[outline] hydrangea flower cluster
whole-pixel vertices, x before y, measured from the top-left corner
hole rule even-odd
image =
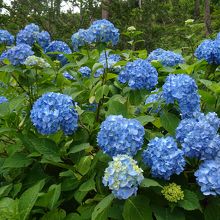
[[[75,104],[70,96],[58,93],[57,93],[50,92],[45,94],[36,101],[33,106],[30,117],[33,124],[35,126],[39,133],[46,135],[57,133],[56,132],[61,129],[64,133],[66,135],[70,135],[74,133],[78,126],[78,115],[75,109],[74,108]]]
[[[67,54],[71,54],[72,52],[68,45],[65,42],[61,41],[52,41],[45,50],[46,53],[57,52]],[[65,65],[67,62],[67,60],[63,54],[48,54],[52,57],[56,57],[54,58],[60,61],[62,65]]]
[[[8,102],[8,99],[6,97],[2,96],[0,96],[0,104],[5,103],[3,102]]]
[[[50,44],[51,40],[50,34],[46,31],[41,31],[43,32],[39,32],[37,36],[37,43],[44,49]]]
[[[106,118],[106,119],[101,125],[100,130],[97,137],[97,141],[99,146],[104,152],[111,156],[115,156],[119,154],[126,154],[132,156],[136,154],[138,150],[140,150],[143,144],[144,133],[144,128],[139,121],[138,121],[134,119],[128,119],[124,118],[120,115],[111,115]]]
[[[91,34],[90,29],[79,29],[78,32],[74,33],[71,38],[72,42],[73,49],[74,51],[78,51],[80,47],[85,45],[88,44],[92,43],[94,41],[94,37],[92,33]]]
[[[163,190],[161,192],[168,201],[171,202],[177,203],[179,201],[184,199],[184,193],[181,189],[181,186],[176,184],[177,183],[171,183],[168,185],[163,187]]]
[[[198,184],[201,188],[202,193],[205,195],[220,195],[220,161],[218,160],[206,160],[200,165],[198,170],[195,173],[196,180]]]
[[[102,42],[106,43],[110,42],[113,44],[111,45],[116,45],[118,43],[119,39],[119,31],[112,23],[107,20],[103,19],[104,20],[98,20],[93,22],[89,29],[89,33],[93,34],[94,42]]]
[[[24,63],[26,66],[31,66],[43,68],[49,68],[50,66],[50,64],[46,62],[43,58],[35,56],[36,55],[34,55],[27,57],[27,58]]]
[[[157,60],[158,61],[164,66],[174,66],[185,62],[183,57],[182,56],[182,55],[175,53],[171,51],[167,51],[163,49],[159,48],[150,53],[147,59],[149,62],[153,60]]]
[[[137,162],[127,155],[120,155],[113,157],[113,161],[109,162],[108,166],[105,171],[104,173],[103,182],[104,185],[109,187],[115,197],[119,199],[126,199],[133,195],[136,195],[138,188],[138,187],[144,178],[142,173],[144,173],[142,169],[138,167]]]
[[[128,62],[124,68],[119,74],[118,80],[122,83],[126,83],[127,82],[130,88],[135,89],[145,89],[150,90],[154,88],[158,82],[158,75],[157,71],[150,63],[145,60],[139,59],[136,60],[132,62]]]
[[[170,74],[166,79],[165,83],[163,86],[163,96],[167,104],[172,103],[174,103],[174,100],[178,102],[182,118],[192,117],[194,112],[199,112],[200,110],[200,97],[198,94],[198,88],[194,79],[193,79],[189,76],[185,74],[181,74],[173,75],[175,74]]]
[[[217,36],[217,39],[213,40],[208,39],[203,41],[198,47],[195,52],[195,56],[200,60],[204,59],[205,60],[210,64],[215,64],[219,65],[220,63],[220,40]]]
[[[208,113],[206,116],[202,113],[197,113],[194,118],[188,119],[183,119],[178,126],[176,130],[176,136],[177,140],[181,143],[183,152],[187,156],[191,158],[196,157],[203,159],[213,159],[216,155],[219,150],[220,152],[220,138],[217,132],[220,124],[220,120],[217,115],[218,114],[212,113]]]
[[[31,46],[36,42],[44,49],[48,46],[51,40],[50,35],[47,31],[44,31],[40,32],[40,29],[38,25],[32,24],[28,24],[30,25],[25,26],[25,28],[19,31],[19,32],[16,37],[16,43],[19,44],[23,44],[23,43],[27,44]]]
[[[163,97],[163,93],[162,92],[158,92],[159,90],[157,89],[153,91],[152,91],[150,95],[149,95],[145,101],[145,105],[150,104],[158,103],[156,104],[158,104],[156,109],[148,108],[148,111],[152,111],[153,113],[157,113],[161,110],[161,106],[160,103],[164,101]]]
[[[71,80],[75,80],[75,79],[69,72],[65,71],[64,73],[63,71],[63,75],[66,79]]]
[[[83,77],[88,77],[86,78],[90,77],[91,73],[91,69],[89,67],[85,66],[83,68],[82,66],[79,70],[79,71]]]
[[[8,46],[12,45],[14,42],[14,36],[11,34],[6,30],[0,30],[0,44],[4,44]]]
[[[94,77],[97,78],[104,74],[105,69],[104,68],[100,68],[94,73]]]
[[[171,175],[175,174],[179,174],[184,170],[185,162],[184,158],[184,154],[182,150],[178,149],[177,144],[173,138],[172,137],[160,138],[157,137],[153,139],[148,143],[148,148],[144,151],[142,155],[143,157],[143,162],[151,168],[151,170],[152,176],[165,179],[165,180],[169,180]]]
[[[25,44],[20,44],[18,45],[13,47],[3,52],[0,57],[0,61],[5,60],[3,59],[7,59],[12,63],[10,64],[17,66],[15,65],[24,64],[25,61],[27,57],[32,56],[34,53],[29,45]]]
[[[107,51],[105,55],[105,52],[102,52],[100,56],[99,61],[102,65],[103,63],[103,66],[104,68],[108,68],[109,69],[113,67],[114,65],[115,64],[120,61],[121,58],[120,55],[114,54],[109,54],[109,51]],[[107,59],[107,63],[106,61]]]

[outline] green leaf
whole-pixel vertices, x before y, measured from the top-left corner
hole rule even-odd
[[[77,153],[84,150],[89,149],[91,147],[89,143],[81,143],[83,144],[75,145],[72,147],[71,147],[69,152],[67,153],[70,154]]]
[[[179,119],[177,116],[171,113],[167,112],[163,112],[161,116],[160,117],[161,123],[162,125],[170,134],[175,135],[175,131],[178,125],[180,120]]]
[[[84,175],[89,171],[91,163],[91,156],[85,156],[81,158],[78,165],[77,166],[77,170],[80,174]]]
[[[102,96],[107,96],[109,92],[109,87],[106,85],[102,85],[104,86],[99,87],[95,93],[95,99],[97,103],[104,97]]]
[[[194,192],[188,190],[184,190],[184,200],[179,201],[178,204],[178,205],[186,210],[190,211],[193,210],[197,209],[201,210],[201,208],[198,197],[197,196]]]
[[[20,220],[24,220],[28,219],[28,217],[38,197],[39,192],[40,192],[43,187],[46,181],[42,180],[35,185],[25,191],[21,196],[19,200],[19,206]]]
[[[40,196],[39,197],[36,203],[37,206],[45,207],[50,209],[51,210],[55,207],[59,199],[61,192],[61,184],[57,185],[54,184],[49,187],[48,192],[43,194]]]
[[[152,212],[149,206],[149,201],[147,197],[143,196],[135,196],[137,197],[132,197],[127,199],[124,205],[123,216],[124,219],[127,220],[152,220]]]
[[[218,204],[210,204],[212,205],[208,205],[207,208],[205,208],[204,212],[205,220],[220,220],[220,208]]]
[[[220,94],[220,83],[217,83],[213,81],[201,79],[200,82],[204,84],[206,87],[212,91],[217,94]]]
[[[120,115],[120,114],[125,117],[129,116],[128,115],[127,108],[126,104],[122,104],[122,103],[118,101],[110,100],[108,103],[108,110],[106,114],[106,116],[111,115]]]
[[[6,197],[5,197],[1,199],[0,200],[0,219],[3,220],[20,220],[19,216],[18,205],[19,200],[14,200],[10,198]]]
[[[102,215],[105,211],[105,210],[109,208],[111,204],[114,199],[114,198],[113,194],[111,194],[107,196],[98,203],[95,208],[92,214],[92,216],[91,220],[95,220],[99,218],[99,215]]]
[[[162,187],[158,182],[152,179],[146,178],[141,182],[140,188],[141,187],[147,188],[150,187]]]
[[[56,209],[54,210],[53,210],[45,214],[41,219],[42,220],[64,220],[66,217],[66,212],[62,209]]]
[[[156,220],[185,220],[185,218],[184,213],[179,210],[176,209],[171,212],[171,209],[167,208],[164,208],[155,206],[153,210],[154,214],[156,218]]]
[[[96,189],[95,184],[95,182],[93,178],[90,179],[82,184],[79,188],[79,191],[86,191],[87,192],[91,190],[95,190]]]
[[[138,120],[143,126],[144,126],[150,122],[152,122],[156,119],[152,116],[147,115],[145,116],[140,116],[134,119]]]
[[[33,161],[32,159],[27,157],[28,156],[22,153],[15,153],[15,154],[5,159],[5,161],[2,167],[3,168],[18,168],[25,167],[29,166],[32,162]]]
[[[11,184],[4,186],[0,187],[0,197],[3,197],[7,196],[9,192],[10,192],[12,188],[12,184]]]

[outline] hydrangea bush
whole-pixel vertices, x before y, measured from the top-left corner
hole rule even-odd
[[[7,30],[0,30],[0,157],[0,220],[26,220],[30,219],[55,220],[128,220],[190,220],[194,219],[209,220],[218,219],[220,215],[220,136],[219,61],[219,33],[215,39],[207,39],[198,45],[193,58],[158,48],[149,54],[145,49],[135,50],[136,38],[140,32],[131,26],[129,31],[128,47],[132,46],[133,50],[124,48],[120,50],[117,45],[120,40],[120,33],[116,26],[107,20],[92,21],[91,26],[86,29],[78,29],[67,42],[53,38],[37,24],[28,24],[16,34],[16,40]]]

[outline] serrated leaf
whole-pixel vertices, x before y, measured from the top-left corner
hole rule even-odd
[[[193,210],[197,209],[201,210],[201,208],[198,197],[197,196],[194,192],[188,190],[184,190],[184,199],[178,202],[178,205],[186,210],[190,211]]]
[[[115,197],[111,194],[107,196],[98,203],[94,210],[92,214],[92,216],[91,220],[97,220],[99,217],[99,215],[102,215],[108,207],[110,207],[111,204],[114,198]]]
[[[42,180],[35,185],[25,191],[21,196],[19,200],[19,206],[20,220],[24,220],[28,219],[28,215],[29,216],[32,209],[38,197],[39,192],[40,192],[43,187],[46,181]]]
[[[152,116],[147,115],[145,116],[140,116],[134,119],[138,120],[143,126],[144,126],[150,122],[152,122],[156,119]]]
[[[88,143],[83,143],[81,144],[72,146],[70,149],[71,150],[67,153],[69,154],[78,153],[79,152],[90,148],[90,144]]]
[[[140,187],[148,188],[149,187],[162,187],[158,182],[152,179],[146,178],[141,182]]]
[[[176,210],[176,209],[171,212],[172,211],[168,208],[164,208],[155,206],[155,208],[153,210],[154,214],[156,218],[156,220],[185,220],[185,217],[183,212],[180,211],[182,210]]]
[[[87,192],[91,190],[95,190],[96,189],[96,185],[94,179],[92,178],[82,184],[79,188],[79,191],[83,191]]]
[[[152,212],[149,205],[149,201],[147,197],[143,196],[137,196],[135,197],[131,197],[127,199],[124,205],[123,214],[123,218],[127,220],[152,220]]]
[[[78,165],[77,166],[77,171],[82,175],[84,175],[89,171],[91,163],[91,157],[89,156],[85,156],[81,158]]]
[[[11,184],[4,186],[0,187],[0,197],[3,197],[7,196],[9,192],[10,192],[12,188],[12,184]]]

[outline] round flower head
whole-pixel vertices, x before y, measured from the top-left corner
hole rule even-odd
[[[94,40],[94,35],[90,32],[89,28],[88,30],[83,29],[79,29],[79,31],[73,34],[71,38],[72,42],[73,49],[74,51],[78,51],[80,47],[93,42]]]
[[[65,135],[70,135],[74,133],[78,126],[77,121],[78,123],[78,115],[75,109],[74,108],[75,104],[70,96],[58,93],[57,93],[50,92],[45,94],[36,101],[33,106],[30,117],[33,124],[35,126],[39,133],[46,135],[55,133],[59,130],[62,129]]]
[[[124,83],[126,83],[127,82],[129,87],[133,89],[145,89],[150,90],[154,88],[158,82],[158,74],[156,70],[150,63],[145,60],[139,59],[136,60],[132,62],[128,62],[124,68],[120,73],[118,78],[119,82]]]
[[[31,46],[36,42],[36,40],[37,34],[34,32],[32,32],[28,30],[20,30],[17,35],[16,38],[16,43],[17,45],[22,44],[27,44]]]
[[[52,41],[45,50],[46,53],[57,52],[67,54],[71,54],[72,52],[68,45],[64,42],[60,41]],[[54,57],[62,63],[62,65],[65,65],[67,62],[67,60],[63,54],[48,54],[52,57]]]
[[[183,119],[178,126],[176,130],[176,136],[177,140],[181,143],[182,147],[182,149],[185,155],[191,158],[193,157],[197,157],[203,159],[213,159],[216,155],[220,148],[219,135],[218,137],[217,133],[219,126],[219,121],[218,116],[212,113],[208,113],[205,117],[205,115],[201,113],[197,113],[194,118],[188,119]],[[210,122],[210,119],[212,119],[212,122]]]
[[[152,176],[165,179],[165,180],[169,180],[171,175],[176,174],[180,174],[184,169],[185,163],[184,156],[183,158],[184,154],[180,148],[179,150],[176,143],[172,137],[160,138],[157,137],[153,139],[148,143],[148,148],[144,151],[142,155],[143,157],[143,162],[151,168],[151,170]]]
[[[49,68],[50,66],[51,65],[44,60],[45,59],[32,55],[34,56],[31,56],[27,57],[27,58],[24,63],[26,66],[31,66],[43,68]]]
[[[200,165],[198,170],[195,173],[196,180],[198,184],[201,188],[201,192],[205,195],[220,195],[220,161],[218,160],[206,160]]]
[[[127,155],[118,155],[114,157],[113,156],[113,161],[109,162],[109,166],[106,169],[104,173],[103,182],[104,185],[109,187],[115,197],[119,199],[126,199],[133,195],[136,195],[138,188],[138,187],[144,178],[142,173],[144,173],[142,169],[138,167],[137,162]]]
[[[24,63],[26,59],[26,58],[34,54],[34,52],[32,51],[30,46],[26,44],[20,44],[18,45],[13,47],[9,49],[2,53],[2,55],[0,57],[0,61],[5,60],[3,59],[8,59],[11,63],[13,65],[25,64]]]
[[[71,80],[75,80],[75,79],[69,72],[65,71],[64,73],[63,71],[63,75],[66,79]]]
[[[181,189],[181,186],[180,186],[175,183],[171,183],[168,185],[163,187],[163,190],[161,192],[168,201],[171,202],[177,203],[179,200],[183,200],[184,198],[184,193]]]
[[[128,119],[124,118],[120,115],[110,115],[112,116],[108,116],[104,122],[102,122],[99,133],[98,132],[97,141],[99,146],[104,152],[105,153],[111,156],[115,156],[119,154],[126,154],[132,156],[136,154],[138,150],[140,150],[143,144],[144,134],[144,128],[140,123],[140,122],[134,119]]]
[[[204,59],[205,60],[210,64],[215,64],[219,65],[220,63],[220,39],[215,39],[217,40],[204,40],[198,47],[195,52],[195,56],[200,60]]]
[[[89,67],[85,66],[86,67],[81,67],[79,70],[79,71],[83,77],[88,77],[86,78],[90,77],[91,73],[91,69]]]
[[[110,69],[111,68],[119,61],[120,61],[121,57],[119,55],[113,54],[109,54],[109,51],[107,51],[105,55],[105,52],[102,52],[100,56],[99,61],[102,65],[103,63],[103,67],[106,68]],[[106,61],[107,59],[107,63]]]
[[[163,96],[167,104],[172,103],[174,103],[174,101],[177,101],[179,105],[180,111],[182,115],[183,118],[190,117],[192,117],[194,112],[199,112],[200,110],[200,97],[198,94],[198,88],[196,84],[194,78],[193,80],[190,76],[183,74],[177,74],[179,75],[170,74],[166,79],[166,80],[163,86]]]
[[[51,41],[51,39],[50,35],[47,31],[43,31],[37,34],[37,43],[44,49],[48,46]]]
[[[5,103],[3,102],[8,102],[8,99],[6,97],[2,96],[0,96],[0,104]]]
[[[159,61],[162,65],[167,66],[174,66],[179,64],[184,63],[184,59],[183,59],[182,55],[175,53],[171,51],[167,51],[160,48],[158,48],[150,53],[147,59],[149,62],[153,60],[155,60]]]
[[[220,32],[219,32],[216,37],[217,40],[220,40]]]
[[[26,25],[24,29],[25,30],[32,32],[39,32],[40,30],[39,26],[33,23]]]
[[[10,34],[7,30],[0,30],[0,44],[4,44],[8,46],[12,45],[14,42],[14,36]]]
[[[107,20],[103,19],[104,20],[98,20],[92,23],[92,24],[88,30],[91,35],[93,36],[94,40],[94,42],[103,42],[107,43],[110,42],[113,44],[111,45],[116,45],[118,43],[119,39],[119,30],[116,28],[115,28],[113,24]]]

